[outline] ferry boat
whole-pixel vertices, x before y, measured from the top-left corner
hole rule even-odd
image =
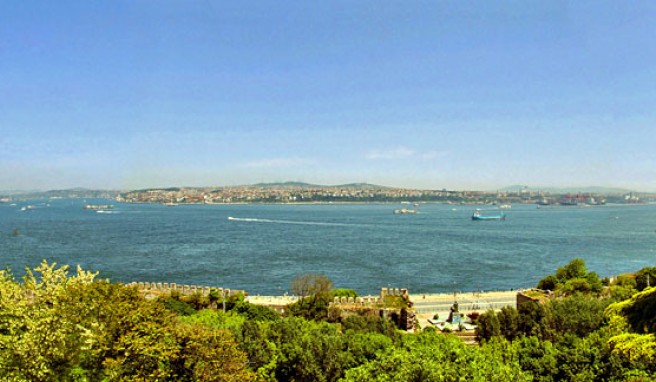
[[[483,214],[478,210],[473,213],[473,214],[471,218],[473,220],[506,220],[506,214],[502,212],[503,213],[493,214]]]

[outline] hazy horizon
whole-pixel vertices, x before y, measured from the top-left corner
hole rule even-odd
[[[0,190],[46,190],[76,188],[123,190],[179,186],[240,185],[294,180],[323,185],[362,183],[418,189],[493,190],[519,184],[536,187],[608,187],[656,193],[656,45],[651,41],[656,32],[656,2],[446,2],[411,3],[333,1],[321,3],[262,1],[247,7],[237,2],[150,2],[119,0],[110,2],[5,2],[0,5],[0,98]]]

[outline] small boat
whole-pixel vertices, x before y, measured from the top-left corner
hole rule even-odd
[[[396,209],[394,210],[394,214],[416,214],[417,212],[416,210],[412,209],[408,209],[402,208],[404,209]]]
[[[513,207],[509,204],[503,204],[499,206],[499,209],[510,209]]]
[[[506,220],[506,214],[502,212],[503,213],[493,214],[483,214],[478,210],[473,213],[473,214],[471,218],[473,220]]]
[[[93,205],[87,204],[83,206],[83,209],[90,210],[104,210],[113,209],[114,207],[114,205]]]

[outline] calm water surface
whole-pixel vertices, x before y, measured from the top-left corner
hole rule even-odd
[[[302,273],[319,273],[327,275],[337,287],[354,288],[362,294],[377,293],[381,287],[407,287],[413,292],[441,292],[524,288],[536,284],[538,280],[576,257],[583,258],[590,269],[606,277],[656,264],[656,205],[582,207],[543,207],[514,205],[507,213],[507,221],[472,221],[470,217],[476,206],[422,205],[417,215],[394,215],[392,210],[403,207],[395,204],[377,205],[183,205],[175,207],[137,204],[119,204],[106,200],[86,200],[87,204],[116,204],[110,214],[81,209],[85,201],[61,199],[20,203],[15,206],[0,203],[0,265],[11,268],[16,276],[21,276],[24,268],[37,266],[42,259],[98,271],[115,281],[155,281],[202,285],[214,285],[246,290],[252,294],[281,294],[288,291],[291,279]],[[36,206],[32,210],[20,211],[27,203]],[[14,237],[15,228],[21,233]]]

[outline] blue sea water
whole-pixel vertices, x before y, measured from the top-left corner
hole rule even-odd
[[[306,273],[326,274],[337,287],[356,289],[360,294],[375,294],[383,287],[409,288],[412,293],[515,289],[533,286],[540,279],[576,257],[584,259],[589,269],[604,277],[637,270],[656,263],[656,205],[613,205],[593,207],[544,207],[539,209],[534,205],[513,205],[506,221],[472,221],[470,217],[476,206],[421,205],[417,215],[393,215],[396,204],[254,205],[181,205],[176,207],[142,204],[120,204],[106,200],[57,199],[19,203],[15,206],[0,204],[0,266],[10,268],[18,278],[26,267],[36,267],[42,259],[101,272],[101,276],[119,282],[143,281],[218,286],[245,290],[252,294],[282,294],[290,290],[290,282],[295,276]],[[116,205],[108,214],[82,209],[84,203]],[[33,210],[21,211],[21,206],[34,205]]]

